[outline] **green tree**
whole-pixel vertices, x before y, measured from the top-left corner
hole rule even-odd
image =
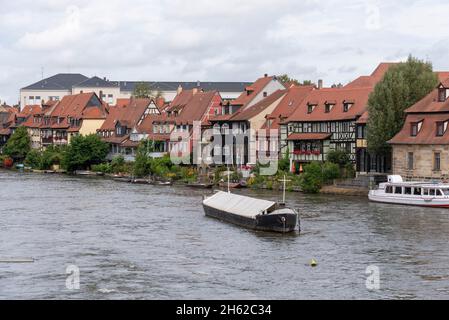
[[[33,149],[29,151],[24,161],[24,163],[25,165],[34,169],[41,169],[42,167],[42,154],[37,150]]]
[[[323,181],[323,176],[321,164],[317,162],[312,162],[304,167],[304,172],[301,178],[300,187],[304,193],[318,193],[321,189]]]
[[[350,157],[348,153],[342,150],[332,150],[328,152],[327,157],[327,161],[331,163],[336,164],[341,168],[343,168],[350,163]]]
[[[369,118],[367,128],[368,149],[370,153],[381,155],[388,155],[392,148],[388,145],[387,141],[391,139],[402,129],[405,118],[405,110],[420,100],[435,88],[438,83],[438,76],[433,72],[431,63],[422,61],[409,55],[408,60],[390,68],[386,73],[383,79],[376,86],[368,101]]]
[[[293,83],[294,84],[297,86],[302,86],[313,85],[313,82],[310,80],[305,80],[302,82],[294,78],[291,78],[288,74],[278,75],[277,78],[278,80],[285,84]]]
[[[135,85],[132,96],[136,98],[148,98],[155,97],[157,96],[157,92],[155,95],[150,85],[148,83],[144,82],[140,82]]]
[[[151,171],[151,164],[149,155],[154,149],[154,145],[153,141],[149,140],[143,140],[139,145],[136,155],[135,160],[133,167],[133,175],[136,177],[143,177],[149,175]]]
[[[63,156],[63,151],[62,147],[58,146],[53,146],[51,145],[46,148],[42,153],[42,160],[41,169],[48,170],[46,169],[51,169],[52,166],[61,164]]]
[[[278,165],[279,170],[285,172],[289,172],[290,170],[290,157],[289,159],[290,153],[289,148],[287,148],[285,155],[279,160]]]
[[[104,162],[109,151],[109,147],[107,143],[103,142],[97,135],[93,134],[85,136],[77,136],[72,139],[70,144],[63,154],[63,163],[69,173],[80,169],[88,169],[93,165],[102,163]]]
[[[24,160],[31,149],[31,140],[28,134],[26,127],[20,127],[15,130],[14,134],[9,138],[9,139],[3,150],[4,154],[8,155],[15,160]]]
[[[125,171],[125,160],[123,155],[118,155],[113,158],[111,164],[112,172],[115,173],[120,173]]]

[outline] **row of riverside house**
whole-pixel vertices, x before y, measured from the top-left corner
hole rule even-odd
[[[299,171],[301,165],[316,161],[325,161],[330,150],[343,150],[349,154],[359,174],[394,172],[410,178],[434,178],[443,176],[449,178],[449,169],[444,164],[449,162],[449,139],[446,133],[449,123],[449,73],[438,73],[441,83],[434,91],[407,111],[407,118],[403,130],[389,142],[393,145],[393,157],[370,155],[367,150],[366,127],[369,116],[367,107],[369,96],[387,71],[395,63],[381,63],[371,75],[359,77],[345,86],[324,89],[321,81],[318,86],[299,86],[281,83],[275,76],[265,75],[251,84],[245,84],[240,95],[234,98],[223,99],[220,90],[205,90],[199,86],[187,89],[178,86],[172,100],[167,102],[163,97],[155,99],[117,98],[112,106],[106,102],[102,93],[90,92],[68,93],[60,99],[51,99],[41,105],[26,105],[20,110],[6,106],[0,107],[0,149],[18,126],[26,126],[31,137],[33,149],[44,149],[49,145],[67,145],[73,136],[96,133],[110,145],[109,159],[122,153],[129,162],[134,159],[138,145],[142,140],[149,139],[155,142],[155,157],[170,153],[180,153],[192,150],[194,122],[200,123],[202,131],[210,129],[222,136],[222,145],[214,154],[221,153],[224,162],[226,156],[230,156],[234,165],[254,166],[262,155],[288,156],[292,170]],[[235,142],[226,145],[226,132],[259,130],[255,139],[245,138],[242,148]],[[172,132],[190,138],[181,142],[171,140]],[[266,139],[277,131],[276,140]],[[98,84],[102,79],[94,79]]]

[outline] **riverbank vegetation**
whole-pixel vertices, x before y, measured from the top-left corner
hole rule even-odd
[[[291,173],[290,162],[288,155],[279,160],[277,174],[270,176],[261,175],[261,164],[256,165],[251,172],[250,176],[244,179],[242,174],[237,168],[222,166],[204,170],[190,166],[180,166],[173,163],[168,155],[160,158],[150,157],[155,149],[154,143],[149,140],[142,141],[137,149],[134,162],[126,162],[123,155],[119,155],[108,161],[106,158],[109,152],[109,145],[101,140],[97,135],[77,136],[72,138],[70,144],[66,146],[49,146],[43,151],[31,149],[28,134],[22,129],[16,131],[13,141],[18,143],[5,149],[14,156],[2,155],[2,162],[10,157],[18,161],[22,158],[25,167],[37,170],[59,170],[72,173],[78,170],[90,170],[97,173],[110,174],[163,181],[175,181],[190,183],[199,181],[217,184],[227,181],[227,173],[229,169],[231,182],[240,182],[245,179],[248,186],[255,189],[262,189],[277,190],[282,189],[284,176],[287,180],[286,185],[287,191],[302,191],[308,193],[318,193],[324,185],[332,184],[335,179],[350,178],[354,176],[354,169],[349,157],[344,151],[331,151],[326,162],[322,163],[315,162],[305,165],[300,175]],[[202,172],[201,177],[198,171]]]

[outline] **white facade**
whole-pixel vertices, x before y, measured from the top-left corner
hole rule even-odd
[[[253,99],[245,108],[246,109],[247,109],[256,104],[268,96],[272,94],[278,90],[284,90],[285,88],[283,84],[279,81],[276,79],[274,79],[268,83]]]
[[[62,100],[63,97],[67,95],[71,95],[73,91],[67,90],[32,90],[20,89],[20,103],[21,107],[28,105],[41,105],[42,100],[46,101],[53,100]]]

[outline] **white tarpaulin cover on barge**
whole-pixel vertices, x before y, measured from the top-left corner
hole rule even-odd
[[[204,204],[215,209],[238,215],[249,217],[253,218],[262,212],[271,208],[277,204],[271,201],[257,199],[220,191],[203,201]]]

